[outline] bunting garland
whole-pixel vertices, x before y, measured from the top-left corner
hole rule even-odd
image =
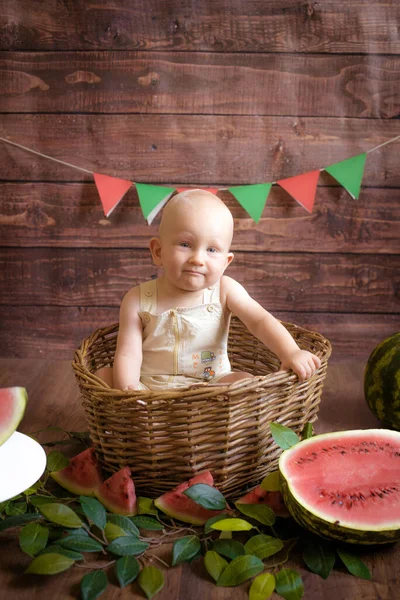
[[[399,135],[365,152],[333,164],[327,167],[270,183],[251,184],[226,188],[200,188],[215,194],[221,189],[227,189],[256,223],[260,221],[271,187],[275,183],[290,194],[294,199],[311,214],[313,209],[319,175],[321,171],[326,171],[348,192],[353,199],[358,199],[366,162],[367,154],[400,139]],[[82,171],[92,175],[100,198],[105,216],[109,216],[122,199],[131,186],[135,184],[140,204],[144,218],[151,224],[155,217],[175,192],[181,192],[192,188],[174,188],[134,182],[103,174],[93,172],[39,152],[0,136],[0,141],[10,144],[45,158]]]
[[[144,216],[150,225],[154,218],[172,195],[176,188],[169,188],[147,184],[135,183],[140,205]]]
[[[367,154],[364,153],[337,163],[325,168],[328,173],[335,178],[335,180],[343,186],[353,199],[358,199],[361,187],[361,183],[364,171]]]
[[[276,182],[279,186],[286,190],[292,197],[310,213],[311,213],[314,205],[317,185],[320,172],[319,170],[310,172],[282,180]]]
[[[105,216],[108,217],[124,196],[128,189],[132,186],[132,182],[125,180],[109,176],[103,174],[93,173],[94,180],[101,200]]]
[[[272,186],[271,182],[266,184],[259,184],[229,188],[228,190],[236,199],[257,224],[260,219],[267,200],[268,195]]]

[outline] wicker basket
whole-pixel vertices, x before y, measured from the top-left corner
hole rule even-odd
[[[119,324],[98,330],[82,342],[74,357],[73,368],[80,388],[91,437],[101,465],[107,472],[114,472],[127,464],[131,469],[137,490],[144,495],[153,495],[168,490],[199,472],[208,469],[212,471],[217,486],[228,498],[238,496],[244,489],[256,485],[269,472],[275,469],[281,452],[272,439],[269,424],[274,421],[290,427],[299,433],[306,422],[316,419],[331,346],[321,335],[290,324],[284,323],[300,347],[318,355],[323,363],[312,379],[300,383],[296,375],[288,371],[279,372],[279,359],[250,333],[238,319],[232,317],[228,348],[232,369],[250,372],[257,377],[230,384],[210,385],[195,388],[161,392],[139,391],[122,392],[109,387],[93,374],[99,367],[112,366]]]

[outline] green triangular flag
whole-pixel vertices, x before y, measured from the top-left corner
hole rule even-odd
[[[260,219],[267,200],[268,195],[273,183],[248,185],[229,188],[228,190],[236,199],[257,224]]]
[[[334,164],[324,169],[326,171],[336,179],[338,183],[340,183],[352,197],[354,199],[358,199],[360,191],[367,153],[364,153],[348,159]]]
[[[156,215],[168,200],[176,188],[170,188],[147,184],[135,183],[138,196],[143,215],[150,225]]]

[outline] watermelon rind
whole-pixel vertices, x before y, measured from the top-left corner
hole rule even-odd
[[[194,485],[201,483],[208,485],[213,486],[214,482],[213,477],[210,471],[205,471],[195,476],[189,480],[180,484],[170,491],[163,494],[154,501],[155,506],[170,517],[177,519],[183,522],[195,525],[204,525],[209,518],[223,513],[223,510],[210,510],[204,508],[182,493]]]
[[[364,392],[365,398],[369,407],[375,416],[383,422],[388,427],[400,430],[400,332],[383,340],[372,352],[367,362],[364,375]]]
[[[131,477],[131,470],[128,466],[122,468],[111,476],[99,486],[95,493],[96,498],[102,503],[105,508],[114,514],[125,516],[135,516],[137,513],[137,501],[134,483]]]
[[[58,471],[50,472],[50,476],[63,488],[72,493],[85,496],[94,496],[96,491],[103,482],[101,471],[98,464],[94,448],[90,447],[80,453],[71,459],[68,466]]]
[[[374,525],[362,526],[351,523],[351,516],[339,522],[330,517],[316,506],[306,502],[298,494],[295,486],[288,475],[288,471],[294,452],[301,448],[310,450],[315,442],[323,439],[326,443],[348,438],[373,438],[374,435],[385,436],[388,441],[392,440],[400,447],[400,433],[395,431],[383,429],[365,430],[342,431],[318,435],[303,441],[282,453],[279,462],[279,467],[281,482],[281,490],[286,505],[295,520],[302,526],[312,532],[324,538],[338,540],[346,543],[367,545],[392,543],[400,540],[400,517],[394,518],[393,522]],[[399,470],[399,484],[400,482],[400,468]]]
[[[12,402],[12,414],[10,419],[6,422],[0,422],[0,446],[6,442],[16,430],[23,417],[28,399],[27,390],[23,387],[12,387],[10,388],[4,388],[0,389],[0,415],[3,403]]]

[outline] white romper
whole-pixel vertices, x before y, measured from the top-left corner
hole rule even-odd
[[[231,313],[223,308],[220,302],[220,282],[211,288],[205,289],[203,293],[203,304],[187,308],[179,307],[157,314],[157,279],[140,284],[140,309],[139,316],[143,325],[143,359],[141,367],[140,389],[162,390],[174,388],[183,388],[201,382],[214,382],[232,372],[227,352],[227,343]]]

